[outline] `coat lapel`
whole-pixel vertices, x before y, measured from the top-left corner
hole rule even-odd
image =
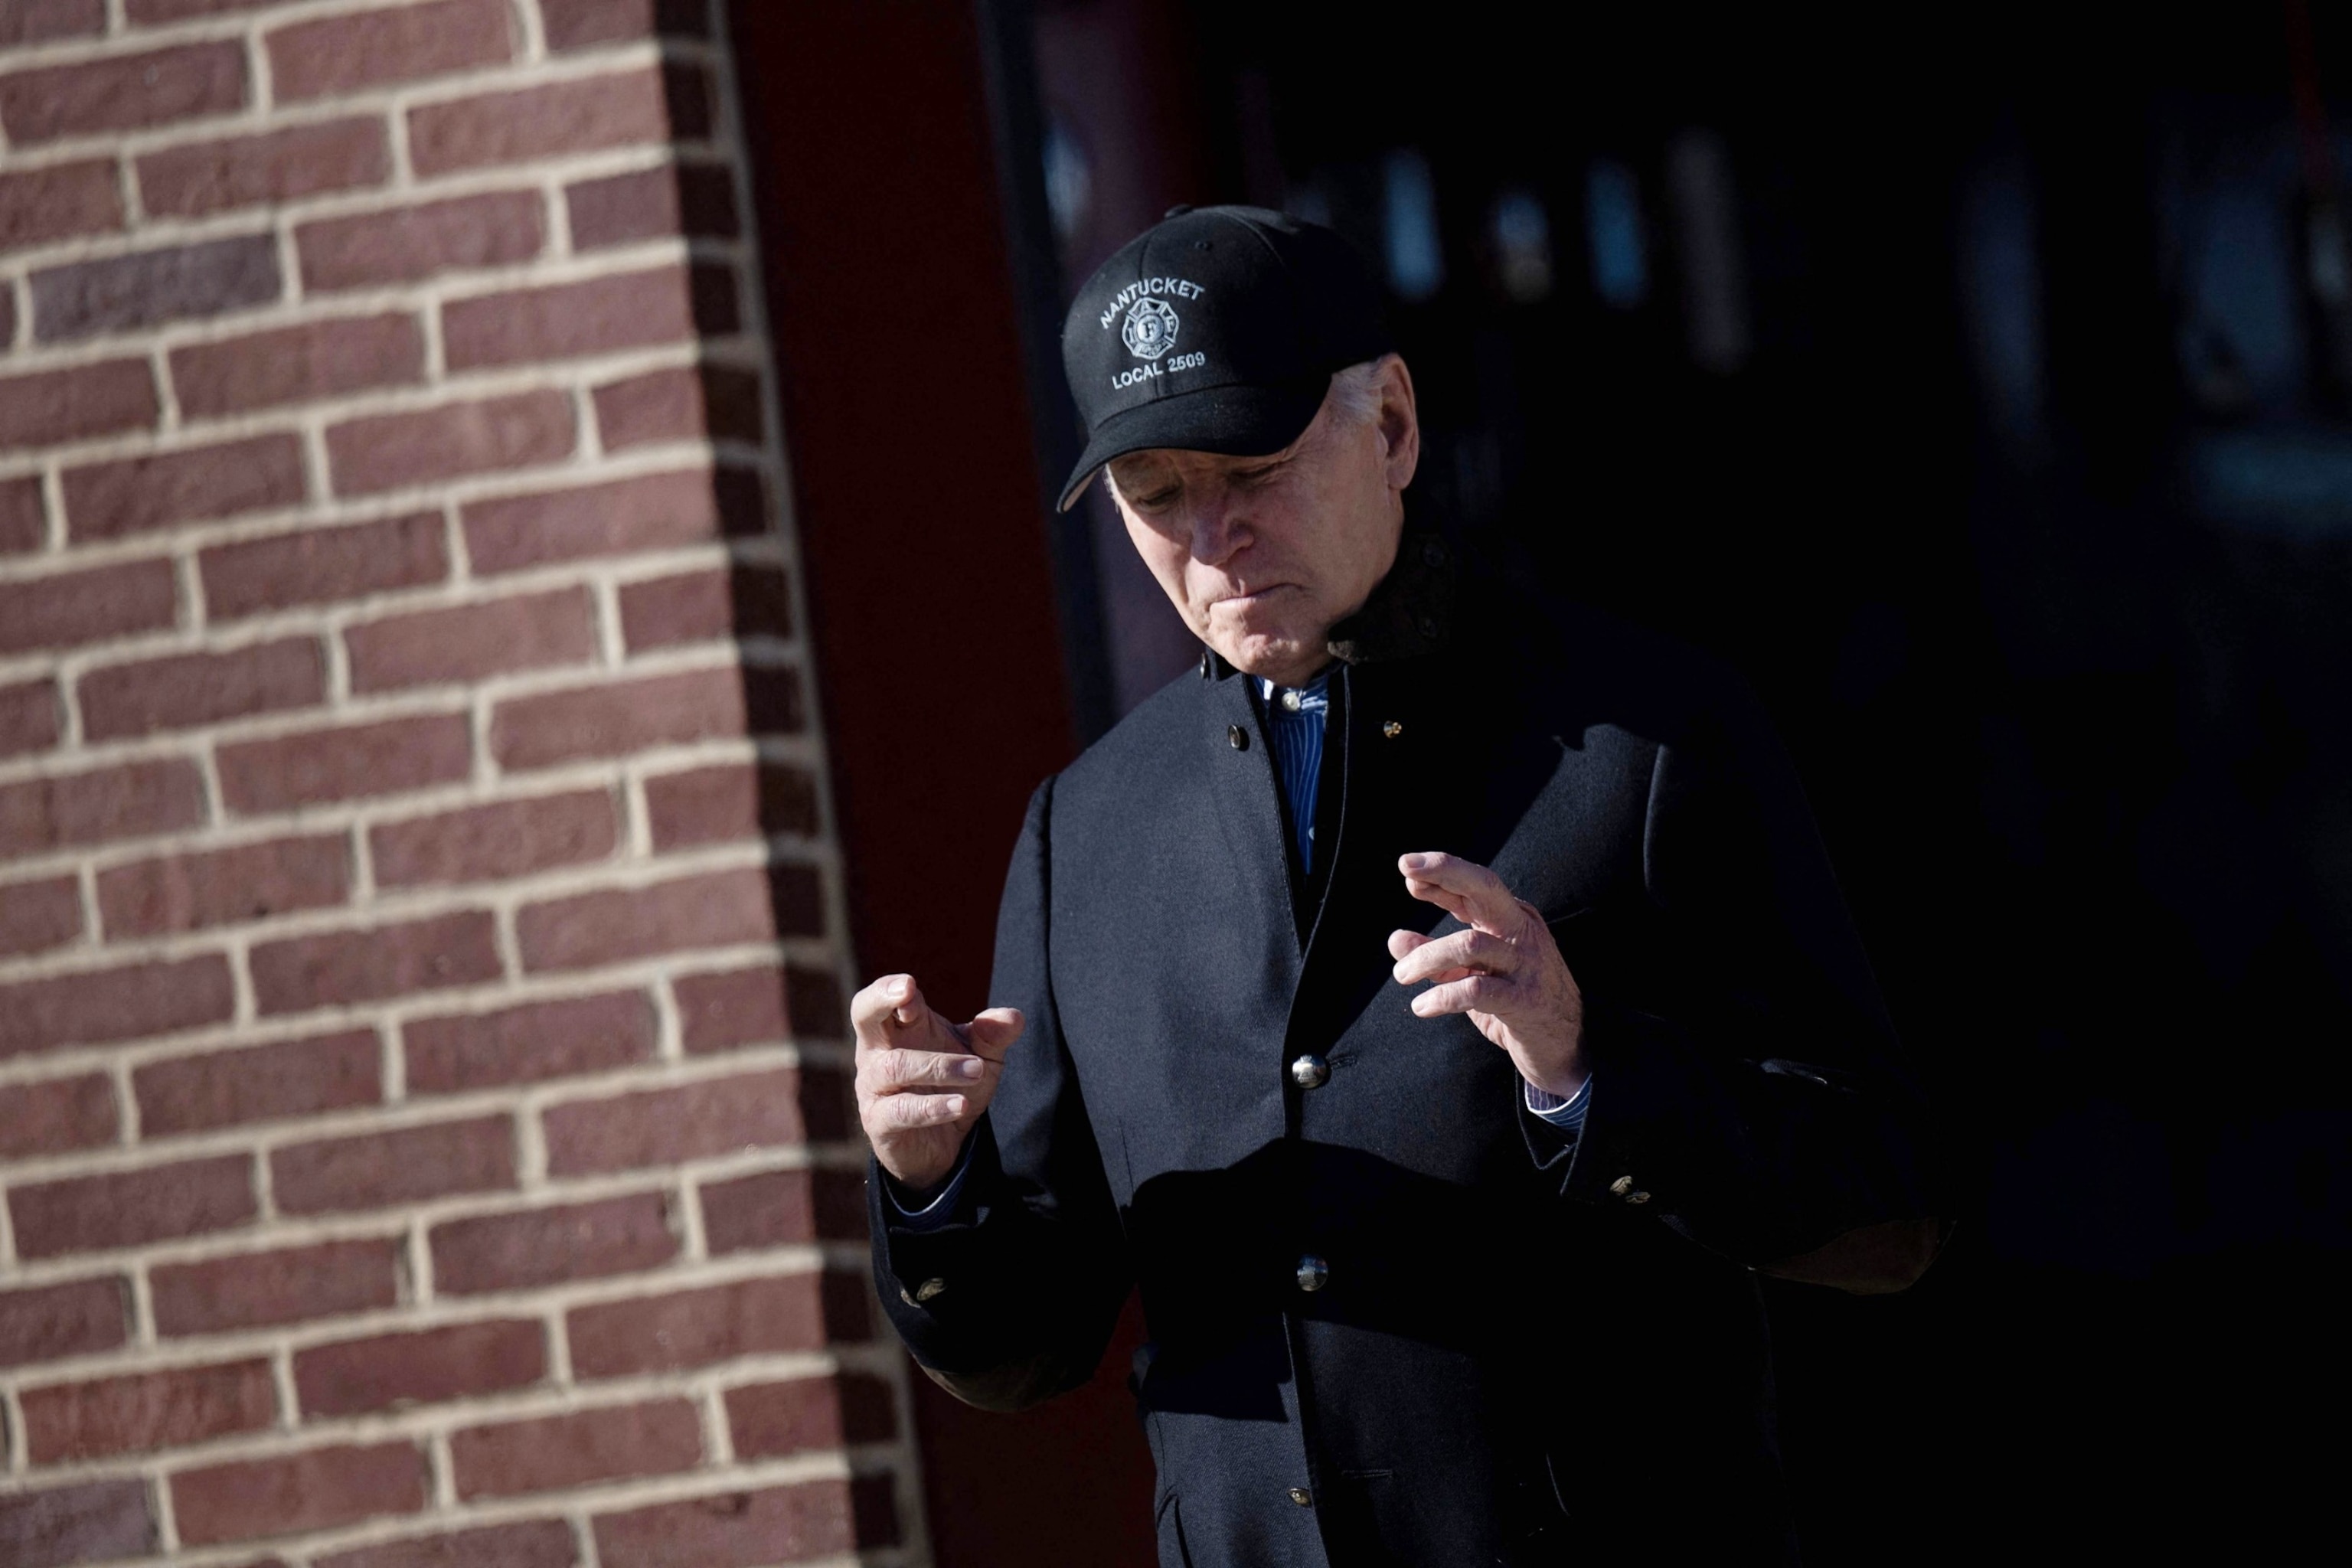
[[[1244,895],[1244,904],[1265,926],[1268,962],[1280,965],[1286,985],[1295,986],[1302,955],[1294,914],[1291,860],[1283,838],[1283,817],[1273,759],[1255,703],[1250,700],[1249,678],[1218,663],[1206,681],[1200,743],[1210,751],[1208,768],[1215,797],[1215,814]],[[1232,741],[1239,733],[1246,744],[1237,748]]]

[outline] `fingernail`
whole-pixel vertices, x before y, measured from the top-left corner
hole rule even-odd
[[[960,1094],[942,1097],[946,1113],[950,1118],[959,1117],[964,1113],[966,1103],[965,1098]]]
[[[976,1080],[982,1078],[984,1072],[984,1063],[977,1058],[969,1058],[951,1063],[952,1075],[964,1079]]]
[[[1425,854],[1415,853],[1402,856],[1400,862],[1402,868],[1407,871],[1415,871],[1428,868],[1432,858]]]
[[[901,977],[892,981],[887,994],[894,998],[903,999],[911,993],[911,981],[905,977]]]

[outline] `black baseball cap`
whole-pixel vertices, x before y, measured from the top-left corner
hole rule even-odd
[[[1220,205],[1178,209],[1114,254],[1080,289],[1062,330],[1063,362],[1088,440],[1057,503],[1066,511],[1102,465],[1130,451],[1166,447],[1249,457],[1279,451],[1295,441],[1316,417],[1335,371],[1391,353],[1380,291],[1351,245],[1328,229],[1260,207]]]

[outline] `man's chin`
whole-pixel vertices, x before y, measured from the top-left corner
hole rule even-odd
[[[1296,635],[1261,635],[1219,638],[1212,645],[1226,661],[1244,673],[1291,685],[1310,679],[1329,658],[1325,640]]]

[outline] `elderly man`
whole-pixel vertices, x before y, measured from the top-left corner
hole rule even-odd
[[[1003,895],[991,1007],[960,1024],[932,1010],[914,976],[884,976],[855,999],[859,1109],[878,1166],[871,1188],[876,1275],[894,1323],[926,1372],[970,1403],[1011,1410],[1076,1386],[1093,1373],[1129,1288],[1139,1287],[1150,1333],[1132,1382],[1155,1462],[1162,1564],[1456,1565],[1781,1560],[1790,1549],[1776,1470],[1759,1269],[1857,1289],[1898,1289],[1924,1270],[1938,1239],[1915,1153],[1922,1109],[1788,763],[1740,686],[1692,653],[1487,573],[1414,520],[1405,498],[1420,453],[1412,379],[1383,337],[1377,292],[1337,237],[1265,210],[1181,208],[1116,255],[1081,290],[1064,331],[1065,362],[1091,436],[1063,504],[1103,469],[1134,545],[1205,647],[1202,660],[1035,793]]]

